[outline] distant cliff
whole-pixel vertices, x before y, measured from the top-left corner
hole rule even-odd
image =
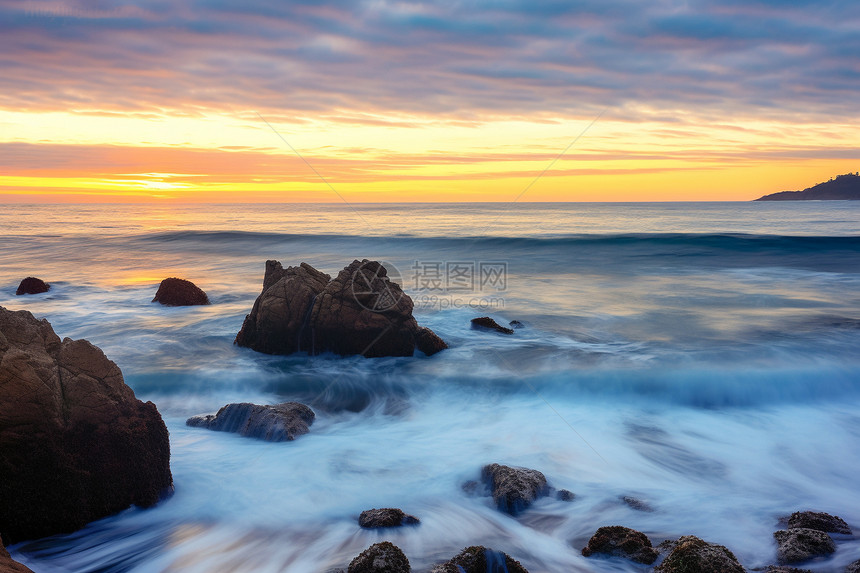
[[[770,194],[755,200],[758,201],[783,201],[806,200],[860,200],[860,173],[851,173],[840,175],[829,181],[821,183],[801,191],[787,191]]]

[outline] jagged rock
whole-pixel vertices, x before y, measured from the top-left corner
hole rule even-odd
[[[639,563],[650,565],[658,558],[658,552],[654,548],[646,535],[638,531],[622,526],[608,526],[599,528],[582,551],[583,556],[588,557],[597,553],[626,558]]]
[[[827,555],[836,551],[836,545],[832,538],[825,532],[812,529],[800,528],[792,528],[794,529],[775,531],[774,536],[778,544],[777,553],[777,561],[781,564],[792,564],[802,562],[817,556]]]
[[[514,333],[514,329],[501,326],[496,321],[489,317],[480,317],[478,318],[471,319],[471,325],[473,329],[479,329],[492,330],[504,334],[510,335]]]
[[[27,277],[21,281],[16,291],[16,295],[37,294],[47,292],[50,288],[49,284],[35,277]]]
[[[674,547],[662,563],[655,568],[656,573],[744,573],[744,569],[737,560],[733,553],[724,546],[708,543],[695,536],[683,536],[673,543]]]
[[[183,279],[170,277],[163,280],[160,284],[156,294],[151,302],[158,302],[163,305],[168,306],[180,306],[209,305],[210,302],[206,293],[190,281]]]
[[[413,305],[411,298],[395,283],[388,278],[386,269],[379,262],[357,259],[342,270],[334,279],[306,264],[285,269],[276,261],[267,261],[263,289],[235,340],[235,344],[270,354],[288,354],[303,351],[313,354],[332,352],[343,355],[361,354],[368,357],[391,356],[412,356],[416,348],[429,356],[448,346],[430,330],[419,326],[412,315]]]
[[[308,433],[309,429],[315,418],[314,412],[304,404],[293,402],[288,402],[275,405],[259,405],[248,403],[236,403],[225,405],[215,414],[193,416],[186,421],[186,426],[201,427],[217,431],[233,432],[245,436],[274,442],[294,440],[298,436]]]
[[[409,573],[411,568],[408,560],[402,551],[398,547],[387,541],[374,544],[353,559],[348,568],[348,573]]]
[[[364,511],[360,514],[359,521],[360,527],[369,528],[397,527],[405,525],[416,525],[420,523],[419,519],[411,515],[405,513],[401,510],[397,508],[385,508],[377,509],[373,509]]]
[[[432,573],[529,573],[526,569],[518,562],[505,553],[481,546],[472,546],[466,548],[448,562],[438,565],[432,569]]]
[[[557,498],[562,501],[569,502],[575,500],[575,494],[569,490],[563,489],[557,490]]]
[[[637,511],[648,512],[653,512],[654,510],[648,503],[633,497],[629,496],[621,496],[619,499],[625,504],[632,509]]]
[[[5,573],[33,573],[33,571],[24,565],[13,560],[8,552],[3,545],[0,539],[0,572]]]
[[[860,573],[860,560],[858,560],[848,565],[845,571],[845,573]]]
[[[490,464],[482,468],[482,479],[490,489],[496,506],[501,510],[510,514],[515,515],[528,507],[538,498],[547,495],[548,491],[547,481],[544,475],[536,470],[525,468],[512,467],[496,464]]]
[[[96,347],[85,340],[59,339],[46,319],[37,320],[27,311],[12,312],[0,306],[0,477],[0,533],[6,541],[13,542],[76,530],[89,522],[118,512],[133,504],[143,507],[154,505],[172,486],[168,432],[154,404],[140,402],[124,382],[120,369]]]
[[[789,517],[787,521],[789,529],[801,528],[810,529],[831,533],[850,534],[853,532],[845,521],[839,517],[822,512],[804,511],[794,513]]]

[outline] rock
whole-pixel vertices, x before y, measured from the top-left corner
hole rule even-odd
[[[633,510],[645,512],[653,512],[654,510],[649,504],[643,501],[633,497],[629,496],[621,496],[619,499]]]
[[[499,572],[514,573],[529,573],[526,569],[518,562],[505,553],[481,546],[474,546],[466,548],[449,561],[433,568],[431,573],[495,573]]]
[[[852,532],[847,523],[839,517],[822,512],[803,511],[793,513],[788,519],[788,528],[791,529],[799,528],[812,529],[825,532],[837,533],[850,535]]]
[[[420,523],[419,519],[411,515],[405,513],[401,510],[396,508],[385,508],[377,509],[373,509],[364,511],[360,514],[359,521],[360,527],[367,528],[397,527],[405,525],[416,525]]]
[[[306,264],[285,269],[276,261],[267,261],[263,289],[235,340],[235,344],[270,354],[288,354],[303,351],[313,354],[332,352],[342,355],[363,355],[367,357],[392,356],[412,356],[417,348],[428,356],[448,346],[430,330],[419,326],[412,315],[413,303],[397,284],[389,280],[385,267],[379,262],[365,260],[356,260],[341,271],[334,279]]]
[[[37,294],[47,292],[51,286],[40,279],[33,277],[27,277],[22,280],[16,291],[16,295]]]
[[[180,306],[209,305],[210,302],[206,293],[190,281],[178,278],[166,278],[161,282],[156,294],[151,302],[158,302],[163,305],[168,306]]]
[[[288,402],[275,405],[259,405],[248,403],[236,403],[225,405],[215,414],[193,416],[186,421],[186,426],[201,427],[212,430],[238,433],[243,436],[276,442],[293,440],[298,436],[308,433],[309,429],[315,418],[314,412],[304,404],[293,402]]]
[[[794,568],[785,566],[778,566],[770,565],[765,571],[765,573],[813,573],[811,570]]]
[[[836,551],[836,545],[832,538],[825,532],[812,529],[800,528],[776,531],[774,535],[778,545],[777,552],[777,560],[779,564],[792,564],[802,562],[817,556],[827,555]]]
[[[473,329],[479,329],[490,330],[509,335],[514,333],[513,329],[504,327],[495,322],[496,321],[489,317],[482,317],[478,318],[471,319],[471,325]]]
[[[723,546],[709,543],[695,536],[685,536],[678,539],[670,553],[661,564],[656,567],[654,571],[658,573],[744,573],[744,569],[730,550]]]
[[[435,354],[440,351],[448,348],[448,345],[441,338],[428,328],[424,327],[420,327],[416,335],[416,348],[428,356]]]
[[[597,553],[626,558],[639,563],[650,565],[658,558],[658,552],[653,547],[647,536],[640,532],[623,526],[608,526],[599,528],[582,551],[583,556],[588,557]]]
[[[563,489],[557,490],[557,499],[567,502],[573,501],[575,498],[575,494],[569,490]]]
[[[3,545],[0,539],[0,572],[7,573],[33,573],[31,569],[13,560],[8,552]]]
[[[538,498],[547,495],[548,491],[547,480],[541,472],[532,469],[511,467],[497,464],[489,464],[482,469],[482,479],[489,487],[496,505],[499,509],[510,514],[515,515],[529,506]]]
[[[845,571],[845,573],[860,573],[860,560],[858,560],[848,565]]]
[[[522,322],[518,320],[513,320],[509,322],[509,325],[511,329],[518,329],[525,328],[525,324]]]
[[[0,533],[6,541],[13,542],[76,530],[89,522],[118,512],[133,504],[143,507],[151,506],[172,488],[168,432],[154,404],[140,402],[124,381],[120,369],[95,346],[84,340],[59,339],[46,319],[37,320],[27,311],[12,312],[0,306],[0,476]]]
[[[411,569],[409,562],[404,554],[398,547],[387,541],[374,544],[353,559],[348,568],[347,573],[409,573]]]

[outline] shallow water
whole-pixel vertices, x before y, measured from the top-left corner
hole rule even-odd
[[[321,571],[342,566],[370,544],[387,538],[402,548],[418,572],[472,544],[490,545],[519,559],[531,571],[642,571],[624,560],[583,558],[578,551],[600,525],[621,524],[645,531],[654,542],[690,533],[730,547],[748,568],[774,562],[777,518],[800,508],[834,512],[860,529],[860,359],[860,205],[844,202],[798,203],[474,205],[124,206],[7,206],[0,215],[0,305],[48,318],[60,336],[90,339],[116,361],[139,398],[156,402],[170,429],[176,495],[151,510],[133,509],[91,525],[75,534],[17,544],[11,552],[38,571],[135,572]],[[429,358],[270,357],[231,345],[260,288],[266,258],[294,265],[303,260],[332,275],[354,258],[382,259],[416,302],[416,317],[449,342],[451,349]],[[184,419],[234,401],[272,402],[301,399],[318,412],[311,433],[290,443],[272,444],[184,426]],[[544,471],[552,486],[576,492],[573,503],[544,498],[515,520],[492,509],[489,497],[470,497],[459,487],[490,461],[526,466]],[[190,278],[210,294],[210,307],[166,308],[150,302],[162,277]],[[419,527],[382,532],[359,530],[356,519],[363,508],[397,506],[423,520]],[[428,288],[427,265],[475,264],[475,286],[457,289]],[[468,319],[488,314],[503,322],[519,319],[527,325],[511,336],[471,332]],[[844,538],[834,557],[809,568],[833,572],[860,557],[860,541]],[[44,295],[14,297],[17,281],[29,274],[46,279],[53,289]],[[480,285],[479,264],[505,264],[505,281]],[[626,495],[645,501],[654,511],[636,511],[619,500]]]

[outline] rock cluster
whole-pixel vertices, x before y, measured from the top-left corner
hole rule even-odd
[[[172,277],[163,280],[160,284],[155,296],[151,302],[158,302],[165,306],[182,306],[209,305],[210,301],[206,293],[192,282],[184,279]]]
[[[464,549],[456,556],[448,561],[433,568],[431,573],[486,573],[490,572],[527,573],[529,572],[517,561],[505,553],[481,546],[472,546]]]
[[[378,262],[366,260],[356,260],[342,270],[334,279],[305,263],[284,269],[279,261],[267,260],[262,290],[236,337],[235,344],[270,354],[291,354],[297,352],[319,353],[330,352],[342,355],[362,355],[368,357],[393,356],[412,356],[416,349],[429,356],[448,346],[429,329],[420,327],[412,315],[413,302],[396,283],[390,281],[385,267]]]
[[[223,406],[216,414],[197,415],[186,420],[187,426],[207,428],[211,430],[237,433],[243,436],[276,442],[293,440],[298,436],[308,433],[309,429],[315,418],[314,412],[306,405],[296,402],[288,402],[275,405],[259,405],[248,403],[234,403]]]
[[[794,513],[787,518],[788,529],[774,532],[774,537],[777,543],[777,561],[781,564],[794,564],[803,562],[813,558],[833,554],[836,550],[836,544],[828,533],[849,534],[853,533],[845,521],[838,517],[822,512],[804,511]]]
[[[118,512],[133,504],[144,507],[154,505],[172,486],[168,432],[154,404],[140,402],[124,381],[120,369],[95,346],[84,340],[59,339],[46,320],[38,320],[28,311],[12,312],[0,306],[0,476],[0,533],[5,541],[12,542],[75,530],[89,522]]]

